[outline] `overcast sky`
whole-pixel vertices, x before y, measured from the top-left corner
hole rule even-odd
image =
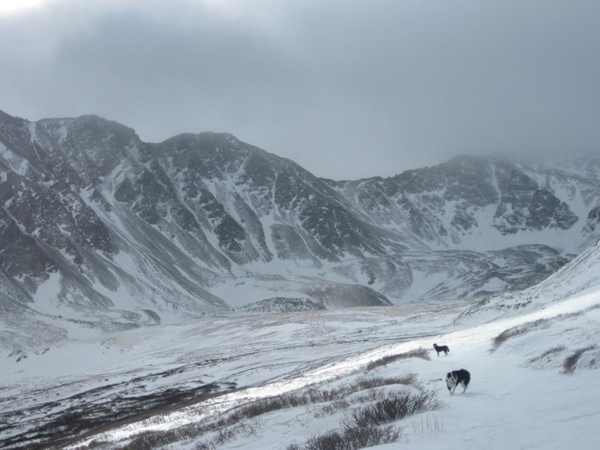
[[[0,110],[32,120],[94,113],[132,126],[145,141],[160,141],[181,132],[226,131],[247,142],[292,159],[319,176],[341,179],[392,175],[411,168],[439,163],[459,153],[517,152],[521,154],[600,153],[600,1],[556,0],[470,0],[162,0],[49,0],[34,8],[0,11]]]

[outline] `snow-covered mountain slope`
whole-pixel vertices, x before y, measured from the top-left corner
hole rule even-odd
[[[356,410],[396,391],[433,390],[445,407],[388,423],[403,431],[402,447],[412,449],[443,448],[563,448],[594,449],[597,444],[600,394],[596,388],[600,357],[600,286],[590,281],[597,275],[598,247],[567,265],[555,279],[538,287],[544,292],[535,306],[505,311],[501,314],[472,316],[469,323],[454,320],[464,308],[464,301],[370,308],[263,315],[227,315],[203,318],[193,324],[163,325],[114,333],[109,337],[84,339],[36,352],[0,353],[4,363],[0,367],[0,446],[7,448],[44,448],[61,445],[112,449],[144,444],[144,448],[202,448],[199,444],[216,442],[216,436],[230,436],[219,441],[218,449],[285,448],[294,441],[301,446],[308,438],[342,427],[343,421]],[[256,416],[207,429],[203,427],[260,401],[285,395],[344,389],[361,383],[362,389],[341,399],[316,397],[315,402],[288,404],[272,409],[255,407]],[[472,378],[468,393],[450,396],[443,380],[448,370],[469,369]],[[570,279],[571,295],[554,296],[566,274],[580,274]],[[422,348],[430,351],[431,360],[399,355]],[[431,348],[433,343],[448,344],[450,355],[437,357]],[[418,384],[403,385],[392,378],[414,373]],[[374,448],[395,449],[398,443]],[[527,292],[519,301],[525,304]]]
[[[375,178],[344,182],[331,182],[354,206],[381,226],[404,231],[433,247],[487,250],[501,249],[522,244],[543,244],[568,252],[577,253],[591,243],[590,239],[597,239],[598,211],[600,195],[599,159],[576,159],[541,165],[528,164],[491,157],[459,156],[445,163],[432,167],[407,171],[390,178]]]
[[[597,295],[600,290],[600,241],[597,242],[547,278],[534,286],[517,293],[509,293],[484,299],[465,310],[456,320],[457,324],[479,323],[501,317],[521,314],[525,311],[530,311],[542,308],[548,304],[587,293],[593,293]]]
[[[100,330],[109,331],[151,324],[177,322],[211,312],[222,312],[270,298],[303,298],[327,308],[366,305],[381,305],[434,298],[442,300],[524,288],[539,282],[565,263],[573,252],[600,235],[598,201],[600,194],[597,166],[576,161],[539,167],[490,158],[460,157],[439,166],[404,173],[392,178],[342,182],[320,179],[293,162],[239,141],[233,135],[213,133],[183,134],[156,144],[142,142],[131,128],[95,116],[29,121],[0,113],[0,345],[11,347],[43,345]]]

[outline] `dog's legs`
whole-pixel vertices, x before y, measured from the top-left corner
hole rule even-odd
[[[452,388],[450,393],[452,394],[450,395],[453,395],[457,385],[454,385],[453,388]]]
[[[463,387],[463,393],[465,393],[467,391],[468,385],[463,382],[461,384]]]

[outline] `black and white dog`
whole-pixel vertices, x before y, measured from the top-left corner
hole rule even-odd
[[[463,393],[466,391],[470,382],[470,373],[464,369],[448,372],[446,380],[447,387],[451,395],[453,395],[456,388],[459,384],[463,387]]]
[[[450,351],[449,347],[445,345],[439,346],[437,344],[433,344],[433,347],[437,353],[438,358],[440,353],[440,352],[444,352],[444,353],[447,357],[448,352]]]

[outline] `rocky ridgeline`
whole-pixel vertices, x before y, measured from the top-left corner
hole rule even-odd
[[[523,288],[539,282],[600,236],[600,160],[571,160],[555,164],[535,165],[488,157],[458,157],[437,166],[403,172],[393,177],[340,182],[318,178],[293,162],[244,143],[227,133],[182,134],[157,144],[143,142],[131,128],[96,116],[29,121],[0,112],[0,310],[9,330],[0,335],[0,345],[19,340],[35,346],[38,334],[44,342],[63,339],[70,326],[110,330],[177,321],[209,311],[229,311],[229,299],[215,294],[215,288],[255,274],[260,285],[294,299],[286,277],[295,263],[302,267],[301,291],[313,303],[329,307],[386,304],[393,300],[443,299]],[[10,328],[18,316],[21,328]],[[263,276],[271,271],[278,276]]]

